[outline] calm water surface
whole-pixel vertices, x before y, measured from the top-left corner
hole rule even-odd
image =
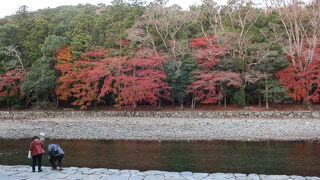
[[[274,141],[254,142],[224,141],[164,141],[160,142],[156,141],[124,141],[90,140],[44,140],[45,146],[50,143],[58,143],[65,151],[64,166],[69,166],[99,168],[136,169],[143,171],[148,170],[182,171],[203,172],[245,173],[272,174],[281,174],[311,176],[320,176],[320,144],[308,142],[278,142]],[[22,164],[26,165],[30,164],[30,160],[26,158],[30,140],[26,139],[12,140],[0,139],[0,164],[5,165],[18,165]],[[49,165],[46,155],[43,159],[45,165]]]

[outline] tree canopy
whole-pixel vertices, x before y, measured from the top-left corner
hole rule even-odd
[[[105,104],[120,107],[126,106],[135,107],[140,104],[148,105],[179,104],[181,108],[188,104],[193,108],[199,104],[218,104],[243,106],[264,103],[267,109],[270,103],[301,103],[308,105],[320,103],[320,50],[320,1],[312,0],[307,2],[295,0],[266,0],[264,6],[260,7],[250,0],[233,0],[222,6],[211,0],[203,0],[200,5],[191,6],[189,10],[184,10],[177,5],[168,6],[165,1],[155,1],[148,4],[139,0],[131,1],[115,0],[109,5],[101,4],[95,5],[90,4],[43,9],[31,12],[26,6],[20,7],[14,15],[0,19],[0,97],[0,104],[9,106],[7,97],[15,97],[19,105],[47,107],[57,107],[70,104],[82,109]]]

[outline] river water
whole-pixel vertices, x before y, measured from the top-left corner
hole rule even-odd
[[[206,172],[211,173],[215,172],[230,173],[243,173],[300,175],[305,176],[320,176],[320,144],[315,142],[289,142],[269,141],[255,142],[231,141],[153,141],[91,140],[47,140],[44,141],[46,150],[49,143],[57,143],[63,148],[66,154],[63,163],[64,166],[88,167],[93,168],[136,169],[141,171],[150,170],[179,171]],[[10,139],[0,139],[0,164],[5,165],[27,165],[32,161],[26,158],[30,139],[8,140]],[[49,165],[46,154],[43,159],[44,165]]]

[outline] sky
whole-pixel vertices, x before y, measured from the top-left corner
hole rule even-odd
[[[90,3],[95,5],[99,3],[103,3],[107,5],[113,0],[0,0],[0,18],[10,15],[14,14],[20,6],[25,5],[27,6],[29,11],[35,11],[39,9],[49,8],[47,7],[53,8],[64,5],[74,5]],[[200,0],[169,0],[169,1],[168,5],[177,4],[183,8],[183,9],[187,9],[190,5],[197,4],[198,4],[202,1]],[[222,2],[227,0],[219,0],[222,1]]]

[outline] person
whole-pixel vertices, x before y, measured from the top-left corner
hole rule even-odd
[[[62,165],[61,167],[63,156],[64,158],[64,152],[61,147],[57,144],[49,144],[48,147],[49,160],[52,167],[52,170],[57,170],[57,166],[56,163],[58,164],[59,170],[62,170]]]
[[[46,152],[45,151],[43,147],[43,143],[42,142],[38,136],[35,136],[31,139],[33,139],[29,147],[30,152],[31,150],[32,162],[32,172],[35,172],[35,167],[37,162],[38,168],[38,172],[42,172],[41,166],[42,164],[42,154]]]

